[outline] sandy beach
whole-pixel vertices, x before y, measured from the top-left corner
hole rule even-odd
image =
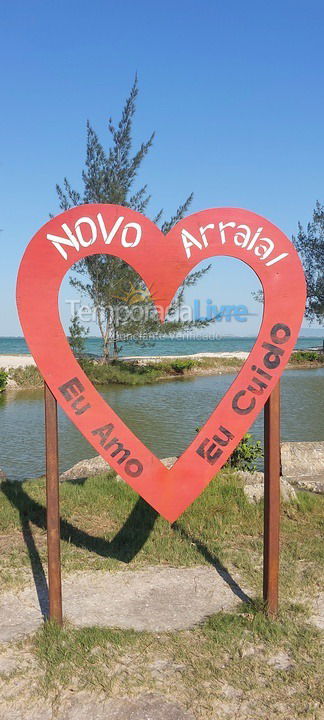
[[[248,356],[248,352],[239,351],[237,352],[226,352],[212,353],[208,352],[204,353],[199,353],[188,355],[170,355],[148,356],[131,356],[119,358],[127,362],[135,361],[143,364],[188,358],[197,359],[202,358],[237,358],[243,360]],[[0,355],[0,368],[7,370],[14,368],[31,366],[35,366],[36,364],[32,356],[20,354],[21,355]]]
[[[134,361],[142,363],[142,364],[158,362],[169,361],[181,359],[191,359],[224,358],[235,358],[243,360],[250,354],[247,352],[241,351],[233,352],[222,352],[214,353],[210,352],[181,355],[169,355],[147,356],[136,356],[122,357],[119,359],[126,361]]]
[[[0,355],[0,368],[7,370],[14,368],[31,366],[35,366],[36,364],[32,356],[30,355]]]

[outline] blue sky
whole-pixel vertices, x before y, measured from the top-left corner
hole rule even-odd
[[[66,176],[78,188],[85,152],[85,125],[88,118],[104,143],[108,142],[107,119],[110,114],[117,120],[137,70],[140,88],[134,131],[135,146],[156,130],[154,147],[143,165],[139,181],[148,183],[153,198],[148,213],[152,216],[162,206],[167,217],[193,189],[195,195],[191,211],[218,206],[237,206],[254,210],[278,225],[290,237],[296,230],[298,220],[307,224],[317,199],[324,201],[324,152],[323,129],[324,105],[324,3],[316,0],[285,0],[272,2],[184,0],[156,2],[145,0],[116,2],[94,0],[90,3],[82,0],[18,0],[2,4],[0,38],[1,72],[1,150],[0,155],[2,268],[0,294],[1,310],[0,335],[21,335],[15,308],[15,279],[21,256],[33,233],[59,208],[54,185]],[[240,327],[224,328],[225,332],[254,334],[260,319],[260,308],[251,299],[251,290],[259,286],[251,271],[236,261],[213,262],[213,271],[188,299],[198,294],[203,303],[208,296],[217,304],[245,304],[259,315]],[[66,281],[61,294],[62,315],[67,323],[68,311],[67,298],[75,297]]]

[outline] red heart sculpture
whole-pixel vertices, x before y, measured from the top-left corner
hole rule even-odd
[[[146,217],[128,208],[113,205],[95,204],[75,207],[53,218],[38,231],[27,247],[20,266],[17,285],[17,303],[22,327],[30,350],[43,376],[65,412],[92,445],[136,492],[172,523],[202,491],[231,454],[260,411],[283,371],[296,341],[303,316],[305,301],[305,284],[303,270],[294,246],[278,228],[262,217],[243,209],[219,208],[198,212],[180,221],[166,236]],[[264,295],[264,312],[259,335],[247,360],[227,392],[190,445],[170,470],[136,437],[97,392],[78,364],[70,348],[59,318],[58,295],[62,280],[68,269],[81,258],[98,253],[108,253],[123,259],[137,271],[150,290],[162,319],[177,289],[190,270],[204,259],[219,255],[233,257],[243,261],[255,271],[262,283]]]

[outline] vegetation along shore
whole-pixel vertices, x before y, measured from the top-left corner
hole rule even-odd
[[[97,358],[83,357],[79,359],[80,364],[92,382],[96,385],[118,384],[125,385],[140,385],[165,380],[204,375],[231,373],[237,372],[243,364],[249,353],[243,352],[231,353],[205,353],[183,356],[159,356],[123,358],[106,363]],[[7,389],[18,388],[29,389],[40,387],[43,381],[32,357],[27,355],[0,356],[0,389]],[[288,369],[305,369],[324,367],[324,352],[315,350],[298,350],[293,352],[288,365]]]

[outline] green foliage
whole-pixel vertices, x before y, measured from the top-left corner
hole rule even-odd
[[[192,273],[186,278],[170,308],[168,317],[164,323],[160,323],[155,306],[141,278],[128,264],[116,257],[107,255],[95,255],[83,259],[75,265],[76,275],[70,278],[71,285],[88,297],[95,311],[97,322],[103,342],[103,356],[106,361],[112,356],[117,357],[120,350],[119,337],[127,335],[142,346],[149,344],[145,339],[149,334],[154,337],[154,333],[170,334],[184,327],[188,329],[195,325],[205,326],[207,321],[189,322],[180,322],[178,312],[183,300],[185,287],[194,285],[209,269],[210,265]],[[74,191],[65,177],[63,187],[56,186],[61,211],[85,203],[113,203],[129,207],[142,213],[146,211],[150,198],[146,185],[139,188],[134,187],[140,167],[153,144],[154,132],[132,155],[132,127],[138,92],[137,77],[123,109],[121,119],[116,128],[110,119],[108,126],[111,137],[111,144],[107,153],[93,128],[87,123],[87,143],[85,168],[82,174],[83,192]],[[171,219],[162,223],[161,230],[165,233],[186,214],[193,197],[191,193],[177,210]],[[119,311],[134,305],[134,295],[137,299],[136,305],[141,306],[146,312],[139,322],[124,315]],[[162,209],[154,219],[156,223],[161,219]]]
[[[185,358],[183,359],[178,359],[174,361],[171,362],[171,368],[178,374],[182,374],[186,373],[184,372],[193,368],[195,364],[194,360],[190,358]]]
[[[306,316],[312,320],[316,319],[320,324],[324,324],[324,206],[317,202],[313,213],[312,222],[308,223],[306,232],[300,223],[298,225],[298,232],[297,237],[292,238],[300,255],[303,263],[307,284],[307,293]]]
[[[245,434],[240,442],[231,455],[226,464],[226,466],[237,469],[251,472],[256,469],[256,461],[264,456],[260,441],[255,441],[253,437],[250,433]]]
[[[299,350],[292,353],[290,360],[291,363],[301,364],[308,363],[320,364],[324,364],[324,352],[320,352],[308,350]]]
[[[43,386],[43,380],[41,376],[37,367],[30,365],[32,366],[21,367],[15,368],[10,370],[10,377],[16,382],[19,387],[28,389],[29,388],[37,388]]]
[[[111,362],[102,364],[83,359],[80,363],[84,371],[93,383],[99,385],[113,384],[132,385],[141,385],[155,381],[161,374],[158,369],[151,365],[139,365],[135,363],[131,363],[115,360]]]
[[[81,366],[92,382],[99,385],[103,385],[112,383],[132,385],[141,385],[157,381],[161,377],[173,375],[183,375],[187,371],[191,370],[195,365],[195,361],[190,359],[173,361],[155,362],[144,364],[134,362],[124,361],[116,359],[108,363],[97,363],[86,359],[82,359]]]
[[[89,328],[86,329],[80,322],[77,314],[75,314],[72,319],[69,329],[70,334],[68,339],[69,343],[74,355],[79,356],[84,354],[85,348],[85,337],[89,332]]]
[[[4,389],[6,385],[8,377],[8,373],[5,371],[0,369],[0,391],[1,393]]]
[[[256,461],[264,456],[260,441],[255,441],[251,433],[246,433],[227,461],[224,467],[239,470],[253,472],[256,468]],[[202,427],[197,427],[196,432],[200,431]]]
[[[214,367],[217,373],[221,371],[233,371],[243,363],[240,359],[218,358],[214,359],[210,358],[202,359],[183,358],[166,360],[159,362],[149,362],[141,363],[134,361],[114,360],[104,363],[96,361],[81,355],[78,359],[81,366],[91,381],[98,385],[115,384],[140,385],[155,382],[162,378],[172,376],[176,377],[188,374],[192,371],[204,374],[205,370],[209,373]],[[28,389],[42,387],[43,380],[36,366],[28,366],[10,369],[10,377],[17,383],[19,387]]]

